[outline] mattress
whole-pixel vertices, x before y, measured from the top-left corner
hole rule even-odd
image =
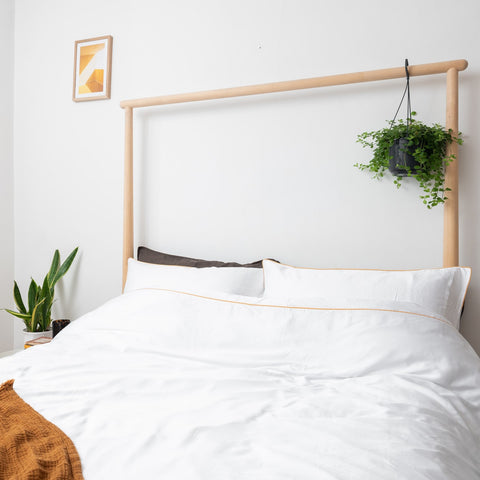
[[[72,323],[51,342],[0,360],[0,383],[14,378],[16,392],[30,405],[69,436],[79,453],[85,479],[172,479],[177,480],[220,479],[409,479],[480,479],[480,359],[449,321],[414,304],[336,301],[321,307],[271,305],[265,300],[224,295],[217,298],[158,289],[142,289],[122,295]]]

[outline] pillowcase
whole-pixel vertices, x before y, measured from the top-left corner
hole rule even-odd
[[[129,258],[127,277],[124,292],[126,293],[134,290],[146,288],[155,288],[173,290],[190,293],[209,292],[219,292],[245,296],[260,297],[263,292],[263,270],[258,268],[226,267],[213,267],[197,268],[174,265],[159,265],[142,262]]]
[[[137,252],[137,259],[140,261],[154,264],[171,265],[179,265],[199,268],[214,267],[229,267],[262,268],[262,260],[260,260],[246,264],[241,264],[234,262],[210,261],[168,254],[156,251],[143,246],[139,246]]]
[[[458,267],[416,270],[400,270],[396,271],[374,270],[319,269],[295,267],[264,260],[264,296],[270,298],[296,300],[317,297],[321,303],[321,298],[375,301],[394,301],[415,303],[447,319],[458,329],[461,312],[471,275],[471,268]]]

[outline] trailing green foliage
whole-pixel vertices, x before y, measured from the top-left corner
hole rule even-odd
[[[54,292],[56,283],[67,273],[78,251],[78,246],[71,253],[64,262],[60,265],[60,255],[58,250],[55,251],[49,271],[45,277],[41,286],[36,283],[32,277],[27,296],[27,308],[24,303],[17,283],[15,280],[13,290],[14,300],[18,311],[4,309],[9,313],[23,320],[27,331],[32,332],[48,331],[51,321],[51,312],[54,300]]]
[[[446,148],[449,143],[456,142],[462,145],[461,132],[456,137],[452,129],[447,130],[437,123],[429,126],[412,118],[408,125],[405,120],[389,121],[389,127],[377,131],[367,132],[358,135],[357,141],[364,147],[370,147],[373,151],[373,156],[368,164],[354,164],[358,169],[372,172],[374,178],[382,178],[389,166],[389,162],[392,157],[390,153],[390,148],[397,139],[404,138],[408,140],[407,147],[408,153],[412,154],[418,164],[415,171],[405,166],[405,175],[416,179],[424,194],[419,196],[429,209],[445,201],[448,197],[444,194],[451,189],[444,187],[445,173],[445,166],[455,159],[455,155],[446,155]],[[394,180],[395,185],[400,189],[402,177],[397,175]],[[412,116],[417,113],[412,112]]]

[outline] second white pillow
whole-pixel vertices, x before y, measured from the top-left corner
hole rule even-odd
[[[293,300],[306,298],[347,299],[408,302],[420,305],[445,318],[458,329],[461,311],[471,275],[471,269],[460,267],[417,270],[401,270],[395,271],[375,270],[316,269],[295,267],[264,260],[263,264],[265,280],[264,296],[268,298]]]

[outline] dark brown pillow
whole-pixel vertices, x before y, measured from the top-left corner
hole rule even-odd
[[[168,254],[152,250],[143,246],[139,246],[137,253],[137,259],[143,262],[155,264],[169,265],[186,266],[199,268],[212,267],[237,267],[258,268],[262,268],[262,260],[260,260],[246,264],[241,264],[234,262],[210,261],[199,259]]]

